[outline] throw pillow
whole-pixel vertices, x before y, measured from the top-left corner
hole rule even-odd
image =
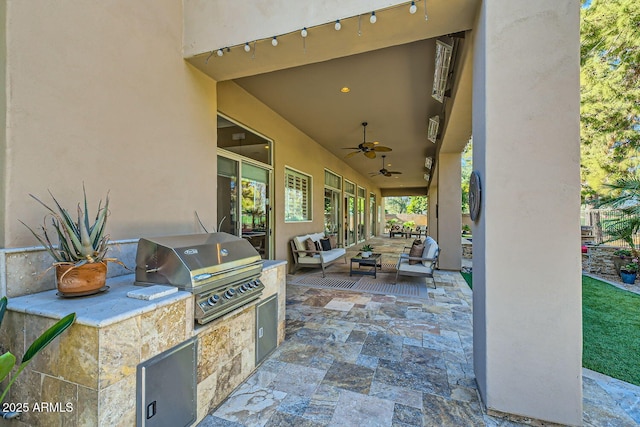
[[[337,239],[335,235],[330,235],[329,238],[330,245],[330,249],[333,249],[337,248]]]
[[[409,257],[416,257],[420,258],[422,256],[423,248],[424,250],[424,245],[421,241],[417,240],[419,244],[414,243],[411,248],[409,253]],[[415,260],[411,260],[410,258],[409,263],[411,265],[417,264],[421,261]]]
[[[308,251],[316,251],[317,249],[315,243],[311,238],[307,238],[304,243],[305,243],[305,249]]]
[[[331,246],[329,237],[324,239],[320,239],[320,241],[319,241],[321,246],[320,250],[323,251],[327,251],[331,250]]]

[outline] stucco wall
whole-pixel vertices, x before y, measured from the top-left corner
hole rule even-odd
[[[197,0],[184,0],[186,25],[184,52],[186,57],[211,50],[210,40],[215,40],[218,46],[230,46],[258,39],[286,33],[300,29],[301,22],[308,27],[334,21],[335,20],[393,6],[405,2],[404,0],[369,0],[365,2],[361,0],[324,0],[320,2],[301,2],[297,0],[264,0],[248,2]],[[237,17],[242,17],[243,25],[237,25]],[[218,25],[210,25],[214,21]]]
[[[236,84],[230,81],[218,83],[218,105],[220,112],[274,140],[274,204],[274,242],[276,259],[289,259],[289,241],[293,236],[315,232],[321,232],[324,228],[324,168],[327,168],[360,186],[365,187],[367,196],[373,191],[376,195],[377,204],[380,202],[380,191],[370,180],[354,172],[348,165],[321,146]],[[311,222],[284,223],[284,169],[286,165],[313,177],[312,190],[313,209]],[[366,207],[366,218],[369,219],[369,207],[367,202]]]
[[[6,129],[6,104],[7,100],[6,87],[4,83],[6,79],[6,1],[0,2],[0,80],[3,84],[0,85],[0,129]],[[6,132],[0,132],[0,182],[6,182],[5,170]],[[5,228],[5,211],[3,205],[5,190],[4,185],[0,185],[0,248],[3,247]]]
[[[582,344],[580,243],[579,116],[579,4],[571,0],[484,0],[474,35],[475,50],[473,108],[473,163],[482,184],[480,217],[473,230],[473,280],[474,370],[480,393],[489,411],[505,412],[566,425],[582,425],[582,391],[581,360]]]
[[[5,192],[2,210],[6,216],[6,234],[0,246],[9,247],[29,246],[37,243],[17,219],[36,225],[41,223],[45,211],[27,196],[31,192],[47,200],[48,188],[71,210],[82,195],[82,183],[86,185],[92,210],[110,189],[111,204],[110,233],[113,239],[200,231],[193,213],[196,209],[202,219],[214,219],[216,203],[216,83],[186,64],[182,58],[182,3],[174,0],[53,2],[43,0],[7,1],[7,84],[8,102],[6,144],[6,172],[0,193]]]

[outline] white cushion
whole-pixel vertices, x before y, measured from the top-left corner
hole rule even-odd
[[[293,239],[295,243],[295,245],[298,251],[306,251],[306,247],[304,243],[309,236],[310,235],[303,235],[301,236],[295,236]],[[307,254],[303,252],[302,253],[298,253],[298,258],[302,258],[307,256]]]
[[[436,252],[437,248],[438,250],[438,245],[436,241],[431,237],[427,237],[425,241],[425,246],[422,254],[422,258],[434,259]],[[431,266],[432,261],[422,261],[423,266]]]
[[[324,238],[324,233],[312,233],[314,234],[309,234],[308,237],[309,237],[313,240],[311,241],[317,242],[321,239]]]
[[[433,271],[431,267],[426,267],[420,263],[411,265],[406,259],[401,259],[398,265],[397,269],[404,273],[408,273],[418,275],[431,275]]]
[[[318,265],[322,263],[322,259],[321,258],[318,254],[314,254],[313,256],[307,256],[298,259],[299,264],[313,264]]]
[[[343,248],[337,248],[326,251],[321,252],[321,256],[324,263],[333,261],[346,254],[346,250]]]

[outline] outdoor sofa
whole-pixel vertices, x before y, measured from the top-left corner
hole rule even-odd
[[[325,277],[325,267],[342,257],[346,264],[346,249],[337,247],[326,250],[322,250],[320,240],[325,238],[324,233],[313,233],[294,237],[290,242],[293,259],[293,269],[292,273],[295,273],[300,267],[321,268],[323,277]],[[307,239],[311,239],[315,246],[313,249],[309,248],[306,243]]]

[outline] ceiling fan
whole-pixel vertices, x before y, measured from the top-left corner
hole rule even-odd
[[[392,151],[392,149],[384,146],[378,145],[378,142],[366,142],[366,126],[368,125],[367,121],[362,123],[363,129],[363,142],[356,147],[343,147],[343,149],[357,150],[350,153],[345,156],[345,158],[349,158],[360,152],[362,152],[366,157],[371,158],[376,158],[376,152],[385,152]]]
[[[402,172],[394,171],[389,171],[385,169],[384,162],[386,155],[382,155],[382,168],[378,172],[374,172],[370,173],[370,176],[374,176],[381,175],[388,177],[390,177],[395,174],[402,174]]]

